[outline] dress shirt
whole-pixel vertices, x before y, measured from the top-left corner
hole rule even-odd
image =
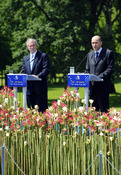
[[[37,50],[32,54],[30,52],[30,65],[32,71],[32,68],[34,60]]]
[[[97,62],[97,58],[98,58],[100,53],[102,49],[102,47],[97,51],[95,51],[95,62]]]

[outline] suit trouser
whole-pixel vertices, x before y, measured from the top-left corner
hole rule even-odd
[[[40,111],[43,112],[47,109],[47,106],[46,99],[44,100],[43,101],[40,94],[30,94],[32,95],[27,95],[27,104],[30,109],[34,109],[36,104],[37,106],[38,104],[39,110],[38,108],[39,113]]]
[[[96,107],[96,111],[107,112],[108,112],[109,106],[109,93],[106,89],[102,88],[101,90],[101,87],[95,86],[94,85],[92,92],[90,96],[91,97],[89,98],[94,100],[93,105],[93,107]]]

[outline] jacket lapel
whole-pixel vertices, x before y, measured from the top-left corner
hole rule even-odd
[[[38,55],[37,57],[38,53],[37,55],[38,51],[35,56],[32,68],[32,72],[33,71],[36,64],[38,60]]]
[[[26,67],[29,73],[31,73],[30,62],[30,54],[29,54],[26,59],[26,63],[27,67]]]
[[[101,59],[103,58],[104,54],[104,49],[102,49],[98,58],[97,59],[96,65],[97,64],[98,64]]]
[[[95,64],[99,64],[98,63],[100,60],[100,55],[99,55]],[[101,54],[101,53],[100,52],[100,54]]]
[[[93,62],[95,63],[95,52],[93,50],[92,56],[93,57],[91,57]]]

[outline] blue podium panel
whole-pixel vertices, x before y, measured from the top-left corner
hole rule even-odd
[[[68,74],[68,85],[71,87],[89,87],[89,74]]]
[[[27,78],[26,74],[7,74],[7,85],[10,87],[26,87],[27,85]]]

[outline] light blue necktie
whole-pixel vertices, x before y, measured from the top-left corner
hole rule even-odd
[[[31,71],[32,69],[34,59],[34,55],[32,53],[31,57],[30,62]]]
[[[95,62],[97,62],[98,54],[100,53],[96,52],[95,55]]]

